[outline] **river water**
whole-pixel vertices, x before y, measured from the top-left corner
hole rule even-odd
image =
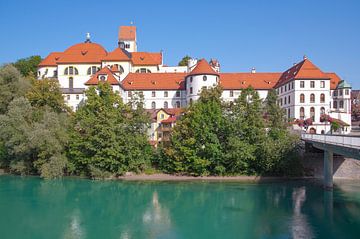
[[[316,238],[360,238],[360,181],[344,181],[337,184],[333,192],[323,190],[318,183],[309,181],[299,181],[264,183],[224,182],[140,182],[118,181],[93,181],[80,179],[44,180],[34,177],[0,176],[0,238],[32,238],[36,239],[47,238],[116,238],[120,239],[163,238]]]

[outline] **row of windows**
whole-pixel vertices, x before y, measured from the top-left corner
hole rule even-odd
[[[280,104],[281,107],[284,103],[284,105],[292,103],[291,102],[291,100],[290,95],[288,96],[283,97],[285,98],[280,98],[280,101],[279,99],[278,104]]]
[[[305,81],[300,81],[300,88],[305,88]],[[310,81],[310,88],[315,88],[315,81]],[[320,81],[320,88],[325,88],[325,81]]]
[[[181,105],[180,101],[176,101],[175,106],[176,108],[180,108],[181,106]],[[156,109],[156,102],[153,101],[151,104],[151,108],[154,109]],[[168,103],[166,100],[163,105],[163,108],[166,109],[168,108]]]
[[[314,122],[315,120],[315,109],[316,108],[312,107],[310,109],[310,117]],[[304,107],[300,107],[300,119],[305,119],[305,111]],[[322,107],[320,109],[320,115],[325,114],[325,109],[326,108]]]
[[[136,73],[150,73],[152,72],[148,69],[144,68],[139,68],[141,69],[136,70]]]
[[[207,77],[205,74],[203,77],[203,81],[207,81]],[[191,75],[190,79],[190,83],[194,82],[193,81],[193,77]]]
[[[180,91],[176,91],[176,97],[180,97],[181,93],[180,95]],[[128,97],[132,97],[132,91],[128,91]],[[156,97],[156,91],[152,91],[152,97]],[[168,91],[164,91],[164,97],[168,97]],[[142,94],[142,92],[139,93]]]
[[[338,101],[334,101],[333,104],[333,108],[335,109],[340,108],[338,109],[343,109],[344,107],[344,102],[345,101],[341,100],[340,99],[339,104],[338,106]]]
[[[277,94],[289,91],[289,90],[294,89],[294,82],[292,82],[287,84],[283,86],[281,86],[281,87],[277,89]]]
[[[69,101],[71,99],[71,95],[66,95],[66,99]],[[80,99],[80,96],[78,95],[75,96],[77,101],[78,100]]]
[[[325,103],[325,94],[322,93],[320,96],[320,103]],[[300,94],[300,103],[305,103],[305,96],[304,94]],[[310,103],[315,103],[315,94],[311,94],[310,97]]]
[[[337,95],[342,96],[343,94],[343,90],[341,89],[339,90],[334,90],[333,95],[335,96],[339,96]],[[350,93],[349,89],[345,89],[345,95],[349,95],[349,91]]]

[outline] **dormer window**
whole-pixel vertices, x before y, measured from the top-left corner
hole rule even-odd
[[[128,49],[130,48],[130,44],[128,42],[126,45],[125,43],[125,48]]]
[[[136,73],[151,73],[151,71],[145,68],[141,68],[137,70],[136,69]]]
[[[107,75],[99,75],[98,78],[100,81],[106,81],[107,77]]]
[[[206,81],[207,80],[207,76],[205,74],[203,77],[203,81]]]

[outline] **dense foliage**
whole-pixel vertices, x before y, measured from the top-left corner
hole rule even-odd
[[[32,56],[18,60],[14,63],[13,64],[19,71],[23,76],[31,76],[35,77],[37,72],[37,68],[42,59],[41,58],[40,56],[36,55],[37,56]]]
[[[167,172],[197,175],[234,175],[238,174],[277,175],[293,174],[299,172],[300,165],[296,165],[299,161],[294,158],[297,140],[286,131],[286,122],[281,109],[277,104],[275,91],[271,91],[265,103],[261,101],[257,92],[251,88],[243,90],[240,96],[234,103],[226,104],[220,99],[222,91],[219,87],[203,90],[199,100],[190,107],[182,118],[177,124],[173,132],[171,145],[163,149],[163,156],[157,163],[161,169]]]
[[[87,99],[83,106],[78,109],[74,116],[68,155],[72,162],[76,173],[84,174],[94,177],[100,177],[111,174],[120,175],[128,171],[141,172],[148,166],[150,161],[151,149],[147,139],[146,131],[149,118],[142,107],[143,104],[139,104],[136,110],[132,110],[130,105],[124,105],[119,94],[114,93],[110,85],[106,84],[100,84],[97,90],[91,87],[86,93]]]
[[[188,60],[192,58],[191,57],[187,55],[185,56],[184,56],[178,64],[178,66],[187,66],[188,64]]]

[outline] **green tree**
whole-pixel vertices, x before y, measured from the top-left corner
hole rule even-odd
[[[64,148],[68,138],[66,130],[67,126],[67,115],[54,112],[49,108],[45,108],[40,110],[32,106],[26,98],[22,97],[13,100],[9,105],[7,114],[0,115],[0,139],[3,143],[8,160],[8,166],[14,172],[22,174],[39,174],[43,177],[51,178],[56,177],[61,177],[64,173],[67,162],[64,156]]]
[[[40,56],[36,55],[35,56],[31,56],[26,58],[23,58],[18,60],[13,64],[20,72],[23,76],[29,76],[36,77],[37,73],[37,68],[42,59],[41,58]]]
[[[24,96],[27,91],[30,87],[30,81],[24,78],[20,73],[14,66],[10,65],[7,65],[0,67],[0,114],[2,114],[6,112],[9,104],[13,99],[17,97]]]
[[[191,57],[187,55],[186,56],[182,58],[180,62],[179,61],[178,66],[187,66],[188,64],[188,60],[192,58]]]
[[[58,81],[53,79],[41,79],[43,80],[32,79],[32,86],[26,95],[27,99],[28,99],[32,106],[39,108],[47,106],[51,108],[58,113],[67,111],[68,112],[72,111],[65,103]]]
[[[174,129],[171,140],[171,144],[168,148],[164,149],[164,156],[160,162],[160,168],[168,172],[185,173],[196,175],[220,174],[224,173],[224,167],[222,163],[223,155],[222,143],[226,137],[225,126],[226,122],[222,110],[222,102],[220,98],[222,91],[220,87],[208,89],[202,90],[199,100],[187,109],[184,116],[178,122]]]
[[[147,122],[141,118],[145,114],[140,107],[133,111],[129,105],[123,104],[121,97],[113,91],[109,84],[100,84],[97,88],[91,87],[86,92],[87,101],[76,112],[74,116],[68,154],[73,164],[75,173],[83,174],[95,177],[112,174],[120,175],[128,171],[140,172],[144,170],[149,164],[151,152],[151,147],[148,142],[145,132],[147,127]]]

